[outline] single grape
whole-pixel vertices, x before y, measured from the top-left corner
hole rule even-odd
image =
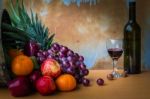
[[[67,53],[68,49],[68,48],[63,46],[60,50],[61,52],[66,53]]]
[[[97,84],[100,85],[104,85],[104,80],[102,78],[98,78],[97,80]]]
[[[84,69],[83,71],[85,76],[89,74],[89,70],[88,69]]]
[[[50,54],[53,54],[53,52],[50,48],[47,52]]]
[[[59,57],[61,58],[65,57],[65,54],[61,52],[58,52]]]
[[[46,59],[44,57],[39,57],[39,62],[41,63]]]
[[[69,65],[72,67],[75,67],[75,65],[73,61],[69,61]]]
[[[37,55],[37,57],[42,57],[43,55],[43,53],[42,52],[38,52]]]
[[[82,61],[79,66],[81,70],[82,69],[86,69],[86,66]]]
[[[128,75],[127,71],[124,71],[122,74],[123,77],[128,77]]]
[[[84,75],[84,70],[80,70],[80,76],[83,77],[84,77],[85,73]]]
[[[75,63],[79,61],[77,57],[76,59],[75,55],[73,58]],[[78,64],[78,66],[79,66],[79,65]]]
[[[77,58],[79,58],[79,54],[78,53],[74,53],[74,56]]]
[[[54,53],[56,53],[60,50],[57,50],[55,47],[51,47],[51,51]]]
[[[67,67],[71,66],[70,65],[68,61],[62,61],[62,64]]]
[[[68,56],[67,59],[69,61],[73,61],[73,60],[72,56]]]
[[[114,78],[113,74],[108,74],[107,77],[108,80],[113,80]]]
[[[75,64],[76,66],[80,67],[81,62],[80,61],[76,61]]]
[[[83,62],[84,61],[84,57],[83,56],[79,56],[79,61]]]
[[[68,73],[73,75],[74,73],[74,69],[72,68],[67,68],[67,73]]]
[[[82,84],[85,86],[89,86],[90,84],[90,80],[86,78],[83,78],[82,80]]]
[[[47,51],[43,51],[43,55],[46,57],[49,55]]]
[[[67,58],[63,57],[62,58],[58,58],[63,62],[64,61],[68,61]]]
[[[74,56],[74,52],[70,50],[67,52],[67,56]]]
[[[55,50],[55,47],[51,46],[51,48],[50,48],[52,51]]]
[[[52,46],[58,50],[60,49],[60,47],[58,43],[54,43]]]

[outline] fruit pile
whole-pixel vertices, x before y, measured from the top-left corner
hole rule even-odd
[[[89,80],[84,77],[89,74],[89,71],[84,63],[84,57],[72,51],[72,50],[65,46],[61,45],[57,43],[53,43],[54,35],[54,34],[50,35],[48,28],[44,26],[36,13],[35,15],[31,9],[31,15],[30,17],[26,10],[24,6],[23,0],[21,5],[19,0],[16,0],[16,4],[11,0],[9,0],[10,7],[8,9],[11,21],[11,24],[3,23],[2,24],[2,28],[4,31],[2,33],[3,38],[2,38],[5,54],[6,59],[9,66],[10,72],[12,76],[12,81],[11,79],[8,83],[8,87],[10,91],[12,96],[18,97],[25,96],[30,94],[36,90],[37,91],[42,95],[49,95],[55,92],[56,90],[57,89],[61,91],[71,91],[76,88],[77,84],[82,83],[85,85],[89,85]]]
[[[64,72],[59,62],[53,58],[48,58],[43,61],[40,65],[40,69],[35,69],[35,65],[38,64],[34,62],[32,58],[26,55],[21,52],[15,50],[17,52],[13,52],[13,55],[11,65],[11,70],[14,76],[14,79],[8,82],[8,87],[10,91],[12,96],[19,97],[29,95],[34,91],[36,90],[42,95],[49,95],[55,92],[56,90],[57,89],[61,91],[71,91],[75,89],[78,83],[76,77],[75,78],[76,73],[74,71],[74,75],[73,73],[67,73],[65,70]],[[14,50],[10,50],[13,51],[15,51]],[[83,75],[82,77],[84,77]],[[32,87],[32,91],[31,89]]]

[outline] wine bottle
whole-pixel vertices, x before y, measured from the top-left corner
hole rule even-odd
[[[137,22],[136,21],[136,2],[132,0],[133,1],[129,1],[129,20],[125,26],[124,29],[124,70],[128,72],[126,73],[133,74],[137,74],[141,72],[141,29]]]

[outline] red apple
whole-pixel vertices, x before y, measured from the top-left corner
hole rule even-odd
[[[16,97],[20,97],[29,95],[31,92],[30,87],[31,89],[31,84],[29,79],[26,77],[19,77],[15,78],[15,79],[8,82],[8,88],[11,93],[12,96]]]
[[[61,73],[61,69],[60,65],[56,60],[52,59],[48,58],[50,59],[47,59],[42,63],[41,68],[42,75],[47,76],[51,76],[53,78],[57,78]]]
[[[49,95],[55,92],[56,88],[56,86],[53,79],[49,76],[42,76],[44,77],[40,77],[36,82],[36,88],[39,93],[44,96],[47,95]]]

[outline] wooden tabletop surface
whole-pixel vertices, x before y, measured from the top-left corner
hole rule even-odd
[[[32,95],[18,98],[19,99],[150,99],[150,72],[142,72],[141,74],[131,75],[125,78],[121,78],[114,80],[111,81],[107,80],[106,75],[112,71],[108,70],[90,70],[90,72],[87,78],[88,78],[91,80],[91,84],[89,87],[85,87],[81,85],[79,85],[77,89],[71,92],[58,92],[53,95],[47,96],[42,96],[38,93],[36,93]],[[1,88],[0,91],[0,99],[15,99],[15,97],[12,97],[9,92],[8,89]],[[96,83],[96,79],[100,77],[103,78],[105,81],[105,85],[103,86],[98,86]]]

